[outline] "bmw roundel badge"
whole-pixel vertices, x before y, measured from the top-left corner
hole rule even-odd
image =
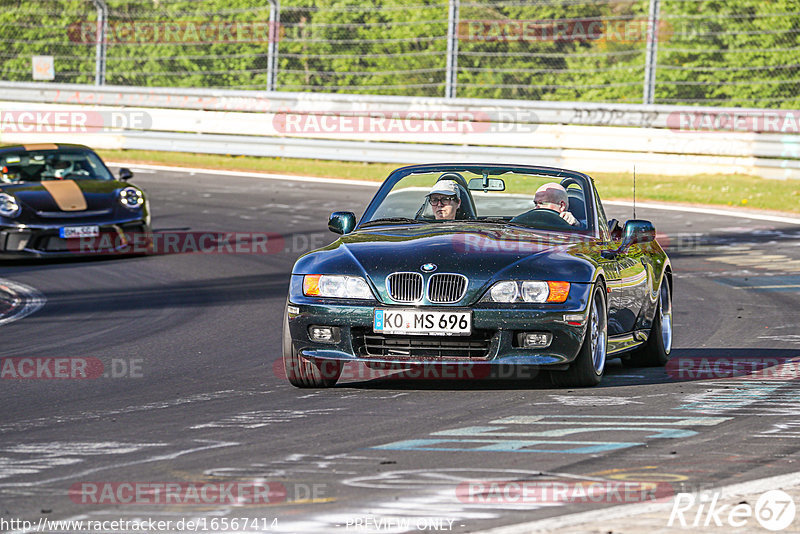
[[[424,272],[432,272],[436,270],[437,268],[436,264],[430,263],[426,263],[421,266],[421,270]]]

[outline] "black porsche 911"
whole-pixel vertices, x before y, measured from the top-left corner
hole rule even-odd
[[[601,382],[607,359],[619,357],[629,366],[665,365],[672,345],[672,270],[669,259],[656,240],[652,222],[633,219],[621,226],[607,218],[592,179],[583,173],[550,167],[467,163],[407,166],[391,172],[357,223],[354,212],[334,212],[328,228],[342,236],[330,245],[301,256],[292,270],[283,328],[283,357],[287,379],[297,387],[329,387],[336,383],[346,362],[360,362],[372,369],[401,368],[434,364],[458,369],[532,367],[547,372],[557,386],[592,386]]]
[[[0,147],[0,258],[53,257],[94,254],[122,253],[130,250],[131,244],[127,236],[150,236],[149,203],[142,189],[125,182],[134,176],[129,169],[121,168],[116,179],[97,154],[86,146],[67,144],[39,144]]]

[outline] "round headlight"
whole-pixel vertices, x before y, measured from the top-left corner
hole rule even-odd
[[[10,218],[14,218],[19,214],[21,210],[20,206],[15,197],[6,193],[0,193],[0,215],[4,217]]]
[[[549,291],[548,284],[543,281],[524,281],[522,284],[522,299],[526,302],[532,302],[539,303],[546,302],[549,295]]]
[[[490,293],[492,300],[496,302],[514,302],[516,299],[518,294],[517,283],[513,281],[505,281],[503,282],[498,282],[491,288]]]
[[[124,206],[131,209],[140,207],[144,202],[144,198],[142,193],[139,189],[132,187],[127,187],[119,191],[119,201]]]

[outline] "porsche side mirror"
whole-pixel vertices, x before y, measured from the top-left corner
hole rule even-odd
[[[356,222],[355,214],[352,212],[333,212],[330,217],[328,224],[329,230],[337,234],[348,234],[355,228]]]
[[[133,177],[133,172],[128,168],[120,168],[119,171],[118,176],[120,181],[126,181]]]

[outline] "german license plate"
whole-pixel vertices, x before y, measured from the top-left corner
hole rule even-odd
[[[62,238],[76,238],[95,237],[99,236],[99,226],[70,226],[68,227],[61,227],[59,231],[59,236]]]
[[[471,335],[471,311],[436,311],[413,309],[375,309],[374,314],[373,328],[375,333],[396,334],[441,335]]]

